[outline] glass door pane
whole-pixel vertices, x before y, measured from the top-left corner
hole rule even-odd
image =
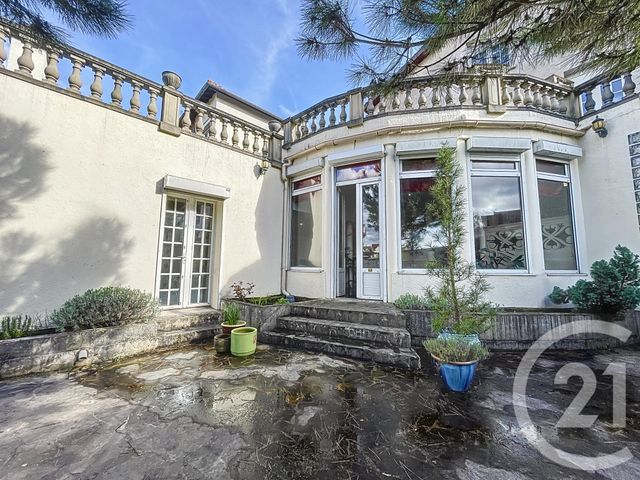
[[[361,230],[361,234],[359,242],[358,263],[359,276],[357,284],[359,297],[366,299],[382,299],[381,259],[380,226],[380,200],[379,195],[380,183],[359,185],[359,223]]]
[[[192,265],[190,291],[190,304],[200,304],[209,303],[209,297],[211,269],[211,264],[213,236],[213,217],[214,207],[213,203],[202,201],[195,201],[195,217],[193,235]]]
[[[159,301],[162,306],[179,306],[181,301],[185,232],[187,204],[185,199],[173,197],[166,197],[165,219],[162,237]]]

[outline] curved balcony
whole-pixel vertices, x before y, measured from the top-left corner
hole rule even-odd
[[[503,67],[486,66],[470,74],[458,77],[436,76],[408,78],[397,90],[383,96],[366,88],[357,88],[324,100],[285,121],[284,126],[286,157],[293,158],[311,149],[318,149],[330,144],[344,143],[366,136],[428,129],[477,128],[530,128],[558,133],[570,136],[582,136],[587,128],[579,123],[599,111],[617,103],[637,97],[636,86],[630,73],[621,76],[622,95],[615,99],[608,79],[594,78],[576,87],[569,81],[556,77],[546,81],[529,75],[505,73]]]

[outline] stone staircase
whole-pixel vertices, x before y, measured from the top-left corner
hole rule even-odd
[[[420,369],[420,359],[411,346],[411,337],[406,328],[406,320],[404,315],[392,305],[379,302],[344,300],[317,300],[291,305],[289,314],[277,319],[275,329],[261,332],[260,341],[271,344],[319,352],[409,369]]]

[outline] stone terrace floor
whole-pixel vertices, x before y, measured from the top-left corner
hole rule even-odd
[[[495,354],[481,365],[474,388],[469,395],[445,394],[431,364],[422,375],[411,375],[326,356],[266,348],[247,360],[216,356],[206,345],[141,357],[95,371],[29,377],[0,382],[0,478],[5,479],[250,479],[453,479],[469,480],[582,479],[640,479],[640,349],[595,354],[546,356],[538,360],[529,383],[530,414],[538,426],[538,434],[567,450],[585,455],[601,455],[628,446],[636,457],[622,466],[593,474],[560,467],[543,458],[523,437],[514,416],[511,389],[519,358],[514,354]],[[590,430],[558,430],[553,426],[580,388],[580,381],[555,386],[552,380],[559,367],[569,360],[584,361],[598,373],[598,390],[584,412],[601,415]],[[611,416],[611,379],[601,374],[611,360],[627,363],[628,422],[626,429],[614,429],[606,422]]]

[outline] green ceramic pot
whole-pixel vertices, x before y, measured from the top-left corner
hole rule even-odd
[[[239,327],[241,328],[236,328],[231,331],[231,353],[235,356],[248,356],[255,353],[257,342],[257,329],[252,327]]]

